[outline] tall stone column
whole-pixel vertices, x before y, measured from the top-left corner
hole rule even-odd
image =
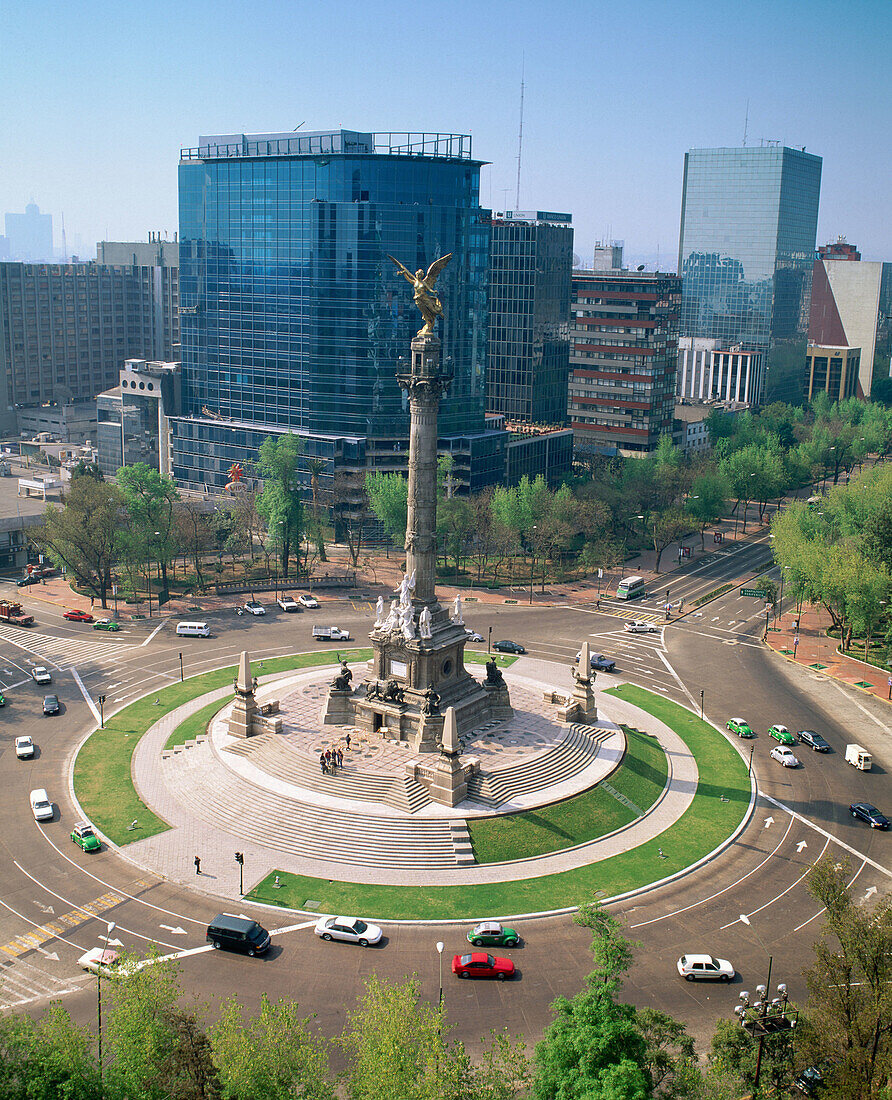
[[[419,334],[411,341],[411,373],[398,376],[398,384],[408,392],[410,407],[408,510],[406,545],[406,574],[415,575],[414,604],[418,607],[435,604],[437,475],[438,409],[441,398],[448,388],[452,377],[440,371],[440,341],[434,334]]]

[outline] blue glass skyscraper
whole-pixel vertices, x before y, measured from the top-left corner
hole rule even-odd
[[[804,368],[810,277],[815,247],[822,163],[821,157],[773,144],[750,148],[695,149],[685,155],[678,271],[683,277],[680,335],[716,339],[723,347],[740,346],[768,354],[767,399],[798,400]]]
[[[473,160],[467,135],[362,133],[338,130],[327,132],[200,137],[198,147],[182,150],[179,170],[181,339],[186,419],[205,424],[203,434],[181,419],[174,426],[174,473],[186,483],[197,481],[195,465],[230,438],[213,423],[251,426],[248,451],[263,428],[296,431],[303,435],[397,439],[407,437],[408,410],[395,378],[399,357],[408,357],[409,341],[421,323],[408,287],[388,257],[390,253],[413,270],[448,252],[453,256],[437,283],[446,316],[439,329],[443,361],[451,366],[455,378],[439,414],[442,435],[483,431],[487,309],[488,219],[479,207],[480,161]],[[230,447],[215,465],[217,475],[231,456]]]

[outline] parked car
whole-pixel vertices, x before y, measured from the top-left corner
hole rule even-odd
[[[521,655],[527,652],[524,646],[511,640],[501,640],[493,643],[493,649],[499,652]]]
[[[43,704],[43,712],[44,716],[54,716],[60,714],[60,703],[57,695],[53,694],[49,694],[44,697]]]
[[[302,594],[298,596],[298,602],[304,607],[310,609],[316,609],[320,606],[318,600],[313,596],[309,594]]]
[[[105,618],[97,620],[93,623],[93,629],[114,632],[120,631],[120,626],[118,622]]]
[[[590,653],[590,667],[592,670],[599,671],[614,672],[616,661],[611,659],[600,653]],[[575,662],[577,665],[581,658],[581,651],[576,653]]]
[[[821,735],[811,730],[799,730],[796,736],[799,742],[809,745],[815,751],[825,753],[830,751],[830,745]]]
[[[39,684],[47,684],[52,682],[52,677],[48,670],[43,666],[34,666],[31,673],[33,680]]]
[[[15,739],[15,750],[16,756],[20,759],[26,759],[33,758],[35,751],[35,746],[30,736],[20,736]]]
[[[300,612],[301,606],[291,595],[283,594],[277,597],[277,602],[281,610],[287,612]]]
[[[498,980],[504,980],[515,977],[515,964],[509,959],[503,958],[480,952],[454,956],[452,962],[452,972],[460,978],[492,978]]]
[[[494,921],[480,922],[467,934],[467,940],[475,946],[497,946],[512,947],[516,946],[519,940],[518,933],[513,929]]]
[[[63,612],[63,618],[70,621],[88,623],[93,623],[93,616],[89,612],[78,609],[71,609]]]
[[[889,829],[889,821],[876,807],[869,803],[862,803],[850,804],[850,811],[853,817],[864,821],[869,824],[872,828],[883,829]]]
[[[95,852],[101,850],[101,843],[95,834],[91,825],[86,822],[79,822],[75,824],[70,836],[71,840],[81,848],[84,852]]]
[[[799,766],[799,760],[788,747],[779,745],[773,748],[770,753],[771,758],[782,764],[785,767],[790,767],[794,768]]]
[[[244,610],[255,616],[265,615],[266,611],[262,604],[255,600],[249,600],[244,605]]]
[[[677,963],[677,968],[680,975],[688,981],[703,980],[717,980],[727,982],[734,978],[736,972],[732,964],[727,960],[716,958],[708,954],[685,954],[680,957]]]
[[[335,940],[357,944],[363,947],[379,943],[383,934],[381,928],[357,918],[341,916],[335,917],[323,917],[315,925],[315,934],[328,941]]]
[[[624,631],[631,633],[658,633],[661,628],[659,625],[642,620],[634,620],[624,622]]]
[[[727,728],[730,732],[734,733],[743,738],[752,738],[756,736],[749,724],[743,718],[732,718],[727,723]]]
[[[472,642],[481,643],[485,640],[481,634],[475,631],[470,630],[466,628],[466,630],[468,637],[467,641]]]
[[[795,744],[795,739],[786,726],[780,724],[776,724],[769,727],[768,731],[768,735],[776,740],[783,745],[791,745]]]

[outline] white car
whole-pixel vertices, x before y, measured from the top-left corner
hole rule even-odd
[[[315,609],[319,607],[319,602],[315,597],[309,594],[301,594],[298,598],[298,603],[304,607],[310,609]]]
[[[31,676],[37,684],[47,684],[52,682],[51,675],[45,666],[35,666],[32,670]]]
[[[483,636],[479,633],[466,628],[466,632],[468,636],[468,642],[481,643],[484,641]]]
[[[33,815],[36,821],[52,820],[54,816],[54,808],[45,789],[35,789],[30,792],[29,799]]]
[[[140,968],[140,963],[112,948],[97,947],[88,951],[78,959],[78,965],[83,969],[92,973],[101,973],[101,977],[114,978],[122,978],[128,976]]]
[[[703,980],[714,980],[729,982],[735,977],[735,969],[729,961],[706,954],[685,954],[680,957],[677,963],[677,968],[680,975],[688,981]]]
[[[642,620],[634,620],[624,622],[624,631],[631,633],[657,633],[661,630],[658,625]]]
[[[21,759],[33,758],[35,751],[35,747],[31,736],[20,736],[15,739],[15,752],[17,757]]]
[[[353,917],[339,916],[321,918],[314,927],[315,934],[326,940],[338,940],[351,943],[356,943],[365,947],[379,942],[383,934],[380,927]]]
[[[244,610],[256,616],[265,615],[266,611],[262,604],[255,600],[250,600],[245,603]]]
[[[799,760],[788,747],[782,746],[776,746],[770,751],[770,757],[779,762],[785,767],[790,767],[794,768],[799,766]]]
[[[287,612],[295,612],[300,611],[300,604],[291,595],[281,595],[277,598],[277,602],[281,610]]]

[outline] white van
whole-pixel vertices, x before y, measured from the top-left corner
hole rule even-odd
[[[34,818],[38,821],[47,820],[51,820],[54,815],[53,805],[45,789],[35,789],[30,792],[30,804]]]
[[[210,637],[210,631],[208,623],[204,622],[181,622],[177,624],[176,634],[180,636],[187,636]]]
[[[617,586],[616,597],[618,599],[628,600],[646,596],[646,584],[644,578],[640,576],[631,576],[621,580]]]
[[[867,750],[856,744],[848,744],[846,748],[845,761],[860,770],[868,771],[872,770],[872,756]]]

